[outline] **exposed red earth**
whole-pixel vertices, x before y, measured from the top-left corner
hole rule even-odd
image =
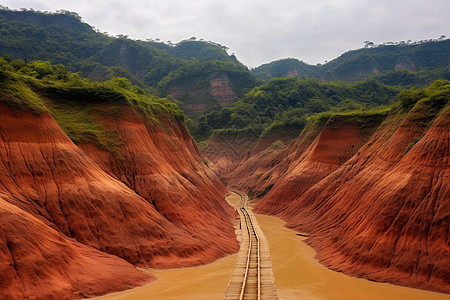
[[[117,153],[113,154],[92,143],[75,145],[48,112],[36,113],[23,109],[0,104],[0,230],[5,233],[0,237],[0,298],[70,299],[93,296],[134,287],[153,279],[137,270],[135,266],[165,268],[193,266],[210,262],[239,250],[231,220],[236,214],[223,198],[227,191],[212,169],[229,185],[245,191],[255,198],[255,211],[282,217],[290,228],[309,234],[308,243],[313,246],[320,261],[329,268],[373,280],[450,293],[450,248],[449,244],[450,194],[450,107],[442,100],[419,102],[409,112],[394,108],[391,113],[321,115],[294,140],[295,132],[273,132],[260,138],[249,131],[243,134],[215,135],[204,147],[206,161],[187,131],[183,121],[169,116],[150,120],[127,105],[115,104],[120,108],[112,115],[101,109],[92,109],[93,119],[119,135],[122,142]]]
[[[244,133],[232,133],[217,134],[212,137],[202,149],[203,153],[208,160],[208,165],[212,171],[214,171],[225,184],[229,182],[231,175],[240,165],[244,161],[250,157],[250,152],[258,140],[258,135],[252,132]]]
[[[29,213],[8,202],[8,196],[0,193],[0,228],[2,235],[0,242],[0,275],[1,299],[60,299],[83,298],[127,289],[144,283],[151,279],[146,275],[127,262],[115,256],[104,253],[82,244],[60,233]]]
[[[397,128],[395,123],[382,127],[364,147],[351,159],[340,168],[302,194],[296,196],[287,208],[279,215],[288,221],[288,226],[303,231],[312,232],[309,241],[317,251],[319,259],[327,266],[351,274],[379,281],[383,281],[449,293],[450,289],[449,277],[450,256],[449,238],[448,234],[450,206],[449,132],[450,109],[447,107],[408,153],[404,154],[406,147],[417,137],[423,135],[423,130],[414,120],[417,110],[413,110]]]
[[[236,186],[254,192],[263,192],[269,184],[273,186],[264,197],[256,202],[255,211],[269,214],[275,214],[288,222],[287,226],[309,234],[308,242],[314,247],[321,262],[332,269],[368,279],[449,293],[450,289],[450,251],[448,234],[450,214],[450,167],[449,163],[450,117],[450,107],[445,107],[441,110],[430,114],[430,108],[419,102],[404,118],[400,112],[393,112],[385,118],[354,120],[350,118],[329,119],[323,127],[319,124],[304,131],[295,142],[283,150],[266,149],[267,157],[250,157],[236,172],[230,182]]]
[[[2,105],[0,109],[0,186],[2,214],[2,230],[12,232],[1,237],[2,266],[6,266],[1,276],[15,279],[0,281],[2,294],[21,299],[21,293],[35,293],[32,297],[45,298],[50,294],[60,295],[64,298],[76,298],[125,289],[141,284],[149,279],[136,270],[133,265],[164,268],[196,265],[209,262],[236,251],[238,246],[230,220],[235,215],[222,198],[225,189],[201,161],[198,151],[184,127],[168,129],[161,125],[149,130],[137,113],[125,110],[119,123],[126,155],[116,161],[91,145],[85,148],[91,157],[73,143],[48,113],[39,114]],[[22,236],[15,237],[13,229],[28,229]],[[212,221],[221,226],[202,232]],[[44,266],[36,267],[43,259],[50,261]],[[15,222],[20,215],[21,223]],[[105,286],[99,282],[110,282]]]
[[[241,181],[247,181],[247,177],[253,167],[248,165],[255,161],[266,161],[273,166],[274,164],[270,155],[271,149],[277,152],[283,148],[297,137],[299,133],[298,129],[284,127],[278,130],[272,131],[260,138],[258,133],[251,131],[234,133],[230,132],[214,134],[201,149],[207,159],[210,169],[214,171],[223,182],[231,186],[236,185]],[[279,141],[277,145],[270,147],[273,143]],[[240,188],[248,191],[244,186],[240,186]]]
[[[98,117],[97,121],[107,125],[110,129],[117,130],[124,142],[120,152],[120,158],[116,158],[92,144],[80,146],[101,168],[121,181],[155,207],[158,212],[175,225],[187,231],[198,243],[198,250],[207,249],[214,254],[200,258],[197,264],[208,262],[227,253],[232,253],[238,250],[238,245],[234,235],[234,230],[229,221],[235,214],[234,209],[224,201],[223,196],[228,192],[217,177],[202,161],[199,150],[184,126],[172,120],[162,120],[160,126],[148,126],[140,114],[128,107],[124,107],[118,120],[112,118]]]
[[[325,117],[320,119],[313,125],[302,133],[297,140],[288,150],[292,152],[270,173],[283,173],[281,181],[278,177],[274,177],[269,182],[274,186],[263,199],[256,205],[256,211],[264,213],[274,213],[283,210],[292,200],[293,195],[301,195],[312,186],[337,169],[345,162],[354,155],[384,119],[384,115],[365,116],[363,127],[360,120],[356,120],[351,117],[335,115],[337,116]],[[320,132],[317,136],[314,135]]]
[[[172,84],[168,87],[168,94],[175,98],[191,98],[188,103],[183,106],[186,111],[192,113],[197,113],[203,111],[208,105],[215,103],[223,107],[230,105],[236,97],[236,95],[232,88],[228,76],[223,73],[212,76],[204,86],[193,88],[191,82],[189,81]],[[206,99],[211,99],[209,103],[204,101]]]

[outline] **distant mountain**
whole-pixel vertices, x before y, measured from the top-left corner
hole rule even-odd
[[[16,59],[49,61],[53,64],[64,64],[71,72],[81,72],[82,76],[91,80],[102,81],[118,77],[124,77],[140,87],[163,96],[177,97],[177,103],[188,113],[195,113],[211,107],[219,107],[230,104],[245,92],[250,90],[260,81],[233,55],[228,55],[224,46],[213,42],[197,41],[193,38],[174,45],[150,41],[133,40],[124,35],[112,37],[95,29],[82,21],[80,16],[75,13],[64,11],[56,13],[46,13],[31,11],[20,11],[0,10],[0,55],[6,54]]]
[[[185,40],[178,43],[174,45],[169,45],[161,42],[149,41],[145,42],[145,44],[165,51],[170,54],[180,58],[188,60],[192,58],[196,58],[201,61],[210,60],[218,60],[226,62],[232,62],[239,63],[234,55],[228,55],[226,51],[228,48],[217,43],[202,40],[198,41],[194,38],[190,38],[189,40]]]
[[[61,11],[54,13],[45,13],[33,11],[15,11],[0,9],[0,55],[6,54],[15,59],[50,61],[53,64],[64,64],[71,72],[81,72],[82,76],[95,81],[103,81],[118,77],[124,77],[144,89],[163,97],[170,96],[189,116],[196,117],[203,112],[207,113],[229,105],[266,80],[278,77],[311,77],[326,81],[355,81],[371,76],[384,84],[409,86],[414,85],[425,85],[436,79],[450,79],[450,40],[436,41],[414,44],[387,45],[350,51],[323,65],[309,65],[295,59],[284,59],[263,65],[250,71],[232,55],[227,54],[227,48],[217,43],[199,40],[194,37],[175,44],[149,40],[143,41],[130,39],[124,35],[113,37],[96,29],[82,21],[80,16],[73,12]]]
[[[435,40],[426,42],[413,44],[383,45],[371,48],[366,48],[350,51],[323,65],[309,65],[295,59],[284,59],[265,64],[252,70],[253,74],[265,80],[269,80],[276,77],[288,77],[292,76],[313,77],[326,81],[357,81],[369,76],[377,77],[386,84],[398,84],[405,85],[418,84],[423,85],[440,78],[450,79],[450,40]],[[389,71],[389,76],[384,75]]]
[[[261,78],[265,80],[269,80],[274,78],[299,76],[306,77],[318,77],[320,74],[320,69],[316,66],[307,64],[294,58],[287,58],[278,60],[268,63],[262,65],[254,69],[252,69],[252,73]]]

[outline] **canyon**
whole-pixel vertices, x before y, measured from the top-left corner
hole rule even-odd
[[[0,48],[0,110],[0,299],[76,299],[97,297],[133,299],[153,297],[209,299],[223,297],[240,248],[264,241],[264,271],[273,252],[270,298],[291,299],[360,299],[369,294],[375,299],[448,299],[450,292],[450,92],[448,39],[351,50],[326,64],[314,66],[290,58],[250,69],[218,43],[191,38],[175,44],[151,40],[133,40],[124,35],[114,37],[101,33],[70,12],[12,11],[3,7],[0,12],[1,37]],[[248,246],[247,273],[256,274],[260,264],[260,251]],[[246,279],[235,284],[244,292]],[[242,228],[248,228],[249,239],[243,239]],[[260,229],[268,235],[269,251]],[[257,282],[254,275],[249,286]]]
[[[388,282],[413,287],[449,293],[449,238],[448,234],[450,205],[449,170],[450,111],[448,104],[448,84],[436,82],[433,88],[434,92],[427,91],[407,108],[397,105],[389,112],[323,115],[312,119],[299,136],[282,147],[284,143],[275,142],[263,151],[258,151],[239,162],[239,166],[226,175],[229,185],[247,192],[254,197],[255,212],[277,216],[288,222],[287,226],[307,236],[307,243],[317,251],[317,257],[322,264],[336,271],[381,282]],[[211,165],[221,163],[215,156],[210,156]],[[248,155],[253,150],[246,150],[243,154]]]
[[[286,221],[286,226],[299,232],[316,252],[316,257],[325,267],[353,276],[449,294],[449,179],[450,109],[448,105],[449,83],[437,80],[431,87],[405,93],[392,108],[370,111],[318,114],[309,118],[303,130],[283,128],[260,135],[251,131],[215,134],[200,150],[188,132],[183,116],[166,104],[166,111],[149,107],[163,107],[160,99],[135,98],[131,102],[123,101],[114,90],[86,90],[80,101],[78,89],[50,87],[37,81],[32,84],[21,74],[6,80],[8,89],[3,89],[0,107],[0,167],[1,260],[1,289],[3,298],[75,299],[96,296],[129,289],[156,280],[152,273],[139,271],[136,267],[159,269],[192,267],[210,263],[237,252],[239,247],[233,224],[238,214],[223,198],[232,186],[250,194],[256,212],[276,216]],[[10,92],[18,85],[27,93],[26,99]],[[121,80],[107,84],[127,85]],[[101,142],[103,133],[110,144]],[[109,96],[105,101],[102,92]]]

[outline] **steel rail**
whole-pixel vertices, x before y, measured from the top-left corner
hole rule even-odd
[[[261,279],[260,256],[260,241],[254,226],[253,221],[250,215],[245,207],[247,203],[244,203],[244,195],[238,191],[241,197],[241,202],[240,209],[245,219],[247,229],[249,236],[249,245],[245,272],[240,295],[239,300],[243,300],[244,298],[245,288],[247,284],[249,271],[250,266],[251,252],[253,246],[251,230],[254,233],[257,243],[257,285],[257,299],[260,300],[261,298]],[[251,225],[251,229],[250,228]]]

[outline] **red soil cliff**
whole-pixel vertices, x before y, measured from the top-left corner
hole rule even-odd
[[[167,93],[173,97],[179,99],[185,99],[180,103],[187,113],[199,113],[209,106],[216,104],[222,107],[228,106],[236,99],[236,95],[231,86],[228,76],[224,73],[211,76],[207,82],[206,81],[201,84],[193,85],[192,78],[187,79],[187,81],[183,82],[172,83],[167,89]]]
[[[372,279],[449,293],[450,257],[449,237],[450,191],[449,145],[450,133],[450,106],[441,113],[422,137],[423,129],[418,121],[423,120],[421,108],[417,106],[399,126],[393,121],[381,128],[359,152],[340,168],[315,185],[303,194],[296,194],[287,209],[279,215],[288,221],[288,225],[299,230],[311,232],[310,242],[318,252],[318,257],[324,264],[347,273]],[[410,143],[417,137],[421,137],[408,153],[404,153]]]
[[[428,89],[414,90],[399,96],[400,100],[389,114],[359,114],[335,115],[324,122],[318,119],[307,127],[294,143],[288,145],[283,149],[270,147],[249,157],[231,175],[230,184],[247,191],[259,199],[254,200],[256,212],[274,214],[286,220],[288,226],[301,232],[309,233],[308,243],[316,250],[319,260],[329,268],[373,280],[442,292],[450,293],[450,239],[449,235],[450,219],[450,126],[449,85],[445,82],[437,82]]]
[[[139,134],[123,135],[129,155],[115,171],[123,171],[117,177],[109,175],[70,140],[48,113],[39,114],[0,105],[0,187],[2,212],[9,217],[2,218],[2,229],[9,230],[14,226],[15,218],[21,214],[23,221],[17,229],[28,228],[27,234],[45,242],[34,243],[32,239],[3,235],[0,243],[2,256],[1,265],[6,265],[2,276],[15,279],[0,282],[2,294],[20,297],[37,289],[43,290],[32,296],[45,299],[50,293],[66,298],[95,295],[127,288],[144,283],[147,277],[137,272],[132,265],[112,255],[116,255],[136,265],[156,267],[169,267],[190,266],[212,261],[237,250],[238,246],[230,220],[234,213],[221,197],[226,192],[216,178],[199,161],[198,153],[184,129],[178,129],[178,135],[164,135],[164,130],[156,129],[152,136],[139,138]],[[142,134],[146,132],[134,127],[138,114],[128,112],[122,120],[123,132],[133,129]],[[49,261],[44,275],[34,271],[42,256]],[[106,286],[99,283],[112,278],[110,274],[119,275]],[[160,148],[151,161],[146,162],[154,148]],[[149,195],[163,215],[145,197]],[[184,149],[175,150],[177,143],[183,140],[185,144],[177,146]],[[189,177],[196,168],[201,175]],[[203,229],[211,225],[215,225],[205,234]],[[127,138],[136,139],[136,143],[127,143]],[[104,158],[109,156],[91,150]],[[147,144],[153,139],[158,140],[152,145]],[[146,171],[153,165],[153,173]],[[160,167],[162,173],[155,172]],[[126,185],[116,178],[123,179]],[[136,188],[137,193],[128,187]],[[72,270],[78,274],[70,275]],[[138,171],[142,163],[142,172]]]
[[[246,132],[227,132],[215,134],[202,149],[203,153],[208,160],[208,164],[212,171],[214,171],[226,185],[229,181],[231,175],[238,166],[244,161],[249,158],[251,149],[253,148],[258,140],[259,135],[251,131]]]
[[[65,299],[91,297],[96,295],[128,289],[148,281],[147,276],[122,259],[96,250],[71,239],[45,224],[41,220],[11,204],[6,199],[11,196],[0,193],[0,260],[0,299]]]
[[[275,213],[284,209],[292,200],[293,195],[300,195],[322,179],[338,168],[352,156],[363,144],[367,140],[383,119],[384,115],[371,115],[363,116],[364,120],[356,119],[352,116],[338,115],[319,119],[315,125],[306,129],[290,149],[291,153],[276,169],[283,169],[284,166],[288,165],[287,170],[283,172],[281,177],[274,177],[272,183],[274,186],[270,191],[255,207],[256,211],[264,213]],[[320,131],[320,134],[312,141],[314,134]]]
[[[272,167],[270,171],[279,170],[279,178],[269,177],[274,187],[256,205],[256,211],[277,215],[288,221],[288,227],[310,234],[308,241],[315,249],[321,262],[333,269],[379,281],[450,293],[450,251],[448,234],[450,215],[450,166],[449,162],[450,118],[450,107],[446,105],[445,94],[419,103],[406,115],[398,109],[389,115],[375,132],[377,125],[359,127],[362,131],[350,123],[344,122],[333,125],[328,122],[316,139],[305,149],[305,132],[300,136],[295,144],[286,150],[284,159],[280,159],[280,165]],[[372,132],[365,129],[372,128]]]
[[[123,107],[120,119],[113,119],[97,118],[103,123],[120,134],[124,143],[120,151],[121,159],[116,159],[111,155],[91,144],[87,145],[81,145],[85,152],[107,172],[120,180],[155,207],[157,211],[174,224],[190,233],[193,239],[198,240],[200,248],[208,248],[216,253],[209,258],[200,258],[198,263],[209,262],[220,256],[237,251],[238,247],[234,234],[234,230],[229,221],[234,214],[234,210],[223,200],[223,196],[228,192],[217,177],[203,162],[198,149],[183,124],[167,119],[159,126],[149,125],[140,114],[136,113],[131,108]]]

